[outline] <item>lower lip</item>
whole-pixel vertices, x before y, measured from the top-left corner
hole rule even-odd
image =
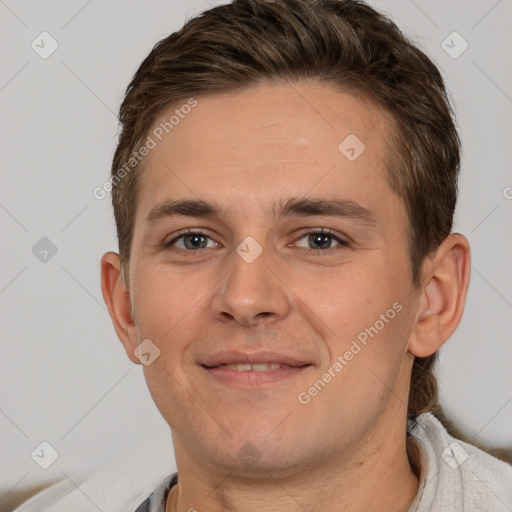
[[[248,388],[253,388],[275,383],[292,378],[302,373],[311,367],[309,364],[308,366],[272,369],[262,371],[256,371],[252,370],[246,371],[240,371],[234,370],[224,367],[219,367],[211,368],[201,367],[205,370],[213,377],[218,380],[229,385]]]

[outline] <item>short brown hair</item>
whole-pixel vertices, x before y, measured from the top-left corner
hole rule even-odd
[[[460,163],[460,143],[442,76],[430,59],[401,33],[394,21],[359,0],[235,0],[229,4],[213,8],[187,21],[183,28],[158,42],[142,63],[128,86],[120,111],[121,132],[112,167],[113,188],[112,195],[123,275],[128,279],[128,268],[137,200],[137,180],[142,168],[136,161],[120,180],[119,171],[144,142],[155,120],[163,109],[196,96],[237,91],[262,83],[291,83],[303,80],[314,80],[368,97],[390,115],[393,124],[388,161],[388,180],[391,187],[403,200],[409,216],[409,243],[412,282],[419,287],[421,266],[424,260],[451,232],[457,196],[457,181]],[[437,354],[424,358],[416,358],[413,366],[407,416],[412,420],[437,402],[437,383],[432,370]]]

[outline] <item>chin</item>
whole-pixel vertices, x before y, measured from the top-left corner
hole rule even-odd
[[[300,464],[300,460],[296,460],[296,454],[290,449],[287,455],[281,451],[277,453],[274,451],[261,450],[249,441],[242,448],[235,452],[218,454],[211,459],[211,463],[221,471],[226,471],[233,474],[250,478],[256,478],[265,475],[267,478],[269,472],[278,473],[289,471],[295,466]]]
[[[266,472],[283,471],[300,463],[298,447],[304,444],[299,435],[296,440],[291,434],[277,437],[270,434],[278,423],[274,423],[270,428],[266,423],[260,431],[246,429],[243,434],[238,429],[228,441],[224,438],[211,443],[205,450],[212,464],[223,470],[231,471],[248,476]]]

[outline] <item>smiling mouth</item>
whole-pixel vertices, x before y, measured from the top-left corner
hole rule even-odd
[[[308,364],[293,366],[277,363],[232,363],[228,364],[222,364],[215,366],[200,365],[216,382],[236,388],[245,389],[266,388],[278,383],[296,377],[314,365]]]
[[[271,370],[286,369],[301,368],[302,366],[297,367],[284,364],[274,363],[266,364],[268,363],[255,363],[251,364],[247,363],[224,364],[212,367],[205,367],[209,369],[218,368],[225,368],[231,370],[242,372],[252,371],[259,372],[267,371]],[[308,365],[302,365],[305,366],[310,366]]]

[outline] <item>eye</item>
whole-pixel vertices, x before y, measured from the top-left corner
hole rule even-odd
[[[204,249],[208,248],[207,242],[208,238],[213,244],[208,247],[216,247],[218,244],[212,240],[209,236],[202,232],[198,231],[190,230],[186,230],[174,238],[170,241],[164,244],[166,248],[173,246],[179,249],[187,251],[191,250]]]
[[[191,229],[187,229],[176,236],[168,242],[163,243],[165,248],[169,248],[174,247],[179,250],[190,252],[219,246],[219,244],[211,239],[208,235],[203,232]],[[349,247],[349,242],[341,238],[328,230],[322,229],[311,230],[304,232],[299,238],[295,244],[304,249],[324,250],[323,251],[336,248],[332,246],[334,241],[338,246]],[[307,247],[299,245],[299,240],[306,239]]]
[[[331,249],[335,248],[331,246],[333,241],[334,241],[339,245],[347,247],[350,244],[347,241],[342,239],[331,232],[323,229],[317,230],[311,230],[304,233],[298,240],[305,239],[308,246],[306,247],[301,246],[302,248],[318,250],[325,250]]]

